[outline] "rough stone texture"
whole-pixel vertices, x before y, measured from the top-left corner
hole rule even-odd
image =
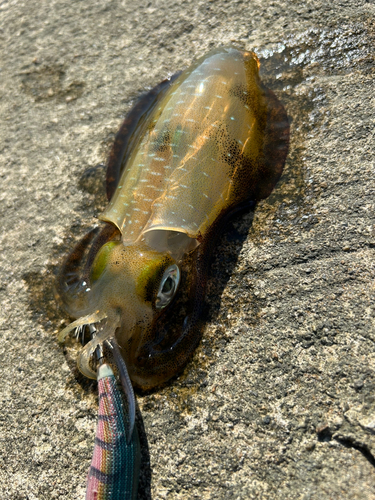
[[[94,221],[104,204],[102,181],[107,150],[124,116],[138,95],[215,46],[235,41],[256,50],[261,57],[264,79],[285,104],[291,119],[291,148],[284,175],[270,198],[257,206],[254,212],[236,218],[220,241],[212,267],[207,296],[207,319],[202,344],[183,374],[164,389],[138,398],[144,428],[142,474],[139,498],[169,499],[375,499],[374,246],[374,99],[375,4],[361,0],[288,2],[284,0],[152,2],[40,0],[36,2],[0,1],[0,111],[1,247],[0,264],[1,336],[0,495],[2,499],[82,499],[93,445],[97,406],[95,386],[83,380],[74,369],[74,349],[59,347],[55,335],[68,320],[55,304],[52,295],[53,275],[64,254]]]

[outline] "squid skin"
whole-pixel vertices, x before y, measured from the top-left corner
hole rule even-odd
[[[93,456],[87,480],[86,500],[135,500],[137,495],[140,460],[140,447],[137,429],[135,426],[129,441],[127,437],[128,424],[122,403],[122,398],[113,372],[109,364],[103,363],[98,370],[99,409],[98,414],[98,419]]]

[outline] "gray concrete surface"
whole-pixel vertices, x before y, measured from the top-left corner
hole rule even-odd
[[[75,347],[60,348],[55,335],[68,320],[56,306],[51,293],[54,273],[63,256],[104,206],[102,166],[115,133],[136,96],[215,46],[235,42],[256,50],[261,57],[264,79],[284,103],[291,118],[291,148],[284,174],[274,193],[251,213],[237,217],[221,238],[212,267],[207,296],[207,319],[202,344],[182,375],[162,390],[138,398],[148,445],[143,436],[143,470],[139,498],[166,499],[375,499],[374,202],[374,98],[375,3],[361,0],[287,2],[283,1],[131,1],[0,0],[0,114],[1,244],[0,265],[1,329],[0,499],[84,499],[85,481],[92,450],[97,408],[95,387],[78,376],[74,367]]]

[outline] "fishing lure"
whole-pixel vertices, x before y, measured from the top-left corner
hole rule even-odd
[[[99,402],[98,421],[93,456],[87,480],[86,500],[132,500],[136,498],[138,485],[140,458],[140,448],[137,428],[130,429],[127,420],[127,414],[123,408],[121,394],[118,389],[115,377],[110,365],[103,361],[99,366],[97,375],[99,396]]]
[[[181,370],[200,340],[200,330],[197,325],[202,309],[209,258],[222,225],[233,213],[268,196],[281,175],[288,149],[289,127],[286,112],[274,94],[263,86],[259,77],[259,61],[254,53],[229,47],[215,50],[198,60],[185,71],[162,83],[141,100],[129,114],[115,140],[107,168],[107,195],[110,202],[100,219],[106,223],[102,229],[96,228],[83,238],[65,262],[59,277],[57,294],[67,312],[77,319],[61,332],[58,340],[63,341],[72,330],[95,324],[96,335],[81,351],[78,361],[79,370],[88,377],[96,378],[94,355],[97,347],[108,341],[118,343],[120,356],[133,385],[142,389],[149,389],[164,382]],[[182,301],[187,289],[189,298],[178,329],[168,306]],[[124,383],[129,406],[129,426],[134,425],[135,403],[128,384]]]

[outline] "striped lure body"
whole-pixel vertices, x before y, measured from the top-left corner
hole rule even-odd
[[[86,500],[128,500],[136,498],[139,473],[140,450],[137,429],[134,429],[130,443],[127,443],[127,434],[128,424],[122,403],[122,399],[112,369],[106,364],[99,366],[98,375],[99,403],[98,421],[93,455],[87,481]]]
[[[79,359],[79,368],[87,377],[97,377],[90,361],[97,345],[110,338],[116,338],[133,384],[143,389],[149,389],[167,380],[178,372],[186,362],[200,339],[200,329],[196,327],[203,303],[209,256],[224,220],[240,208],[268,196],[281,174],[288,149],[288,121],[284,108],[273,94],[262,86],[259,76],[259,61],[254,53],[233,48],[221,48],[211,52],[197,61],[173,80],[164,82],[150,93],[130,112],[115,141],[108,165],[107,178],[108,207],[100,218],[108,224],[98,235],[88,235],[73,253],[62,274],[60,295],[69,314],[77,319],[60,334],[61,341],[73,328],[94,323],[98,335],[84,347]],[[172,302],[180,303],[186,288],[190,298],[182,309],[187,312],[176,331],[169,321]],[[77,271],[80,255],[84,262]]]

